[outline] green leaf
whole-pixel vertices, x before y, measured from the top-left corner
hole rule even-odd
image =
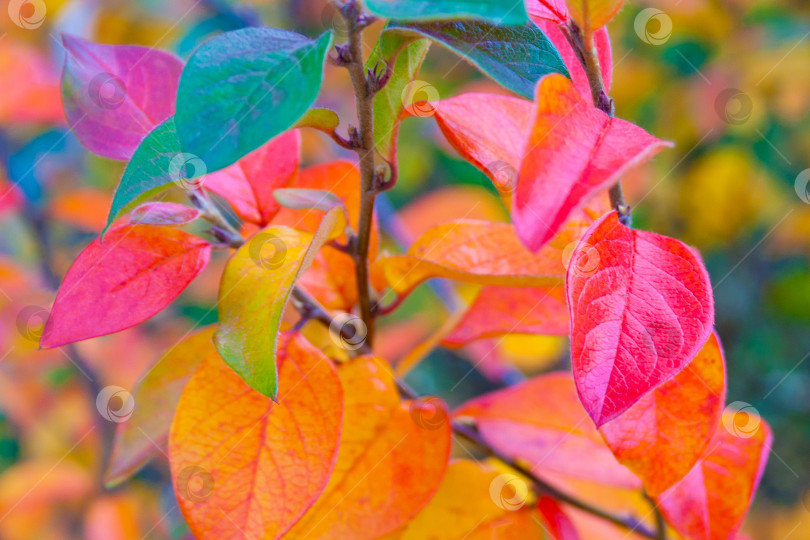
[[[196,155],[203,160],[209,172],[218,170],[234,163],[293,125],[307,110],[316,98],[321,85],[325,58],[331,43],[331,32],[324,33],[315,41],[293,32],[269,28],[248,28],[223,34],[203,44],[190,59],[183,71],[179,84],[175,122],[183,151]]]
[[[503,86],[526,98],[533,99],[535,86],[538,80],[549,73],[559,73],[570,76],[560,55],[555,46],[539,28],[526,26],[500,26],[478,21],[443,22],[408,24],[392,22],[388,27],[428,37],[440,43],[472,63],[484,73]]]
[[[278,389],[276,357],[276,340],[284,309],[295,282],[302,273],[306,271],[317,253],[326,242],[340,235],[345,221],[340,207],[327,211],[315,235],[280,225],[270,226],[251,237],[230,259],[222,276],[218,301],[219,324],[213,341],[224,361],[251,387],[265,396],[275,399]]]
[[[416,76],[428,51],[430,40],[418,39],[414,36],[386,30],[382,34],[367,63],[367,68],[374,68],[378,62],[382,64],[395,59],[391,77],[387,84],[374,96],[373,105],[375,148],[387,162],[392,163],[396,160],[396,139],[406,102],[403,98],[403,94]]]
[[[483,19],[502,24],[524,24],[528,22],[523,0],[366,0],[365,4],[369,11],[379,16],[391,19],[409,20],[464,19]]]
[[[174,118],[170,117],[151,131],[139,145],[126,167],[122,178],[115,192],[108,218],[107,227],[125,210],[165,186],[180,182],[182,175],[177,161],[184,161],[180,145],[175,129]],[[194,170],[197,175],[205,174],[204,170]]]

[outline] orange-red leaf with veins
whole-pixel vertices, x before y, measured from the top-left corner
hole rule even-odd
[[[640,399],[637,403],[617,418],[601,426],[600,431],[617,459],[640,477],[648,494],[656,496],[674,484],[688,473],[706,449],[719,423],[725,399],[725,365],[722,348],[716,335],[712,335],[695,358],[677,375]]]
[[[607,189],[629,168],[648,159],[665,147],[672,144],[655,138],[633,124],[610,116],[593,106],[581,96],[571,81],[562,75],[555,74],[544,77],[538,84],[534,109],[532,113],[532,127],[524,148],[512,208],[512,214],[518,236],[532,250],[537,250],[555,236],[570,216],[598,193]]]
[[[172,476],[179,504],[193,534],[198,538],[230,540],[254,538],[278,539],[300,518],[319,496],[328,482],[336,461],[341,430],[343,395],[339,378],[330,360],[297,333],[280,336],[277,354],[279,368],[280,390],[277,403],[253,390],[219,358],[208,358],[189,382],[181,397],[171,429],[169,447]]]
[[[571,257],[566,280],[572,328],[571,349],[573,371],[581,401],[598,426],[618,417],[647,393],[676,375],[692,360],[711,334],[714,320],[713,297],[708,274],[698,254],[680,241],[650,232],[634,230],[620,223],[616,212],[612,211],[593,224],[580,241]],[[591,262],[587,265],[578,263],[584,258]]]
[[[296,130],[291,130],[275,137],[270,141],[241,159],[231,166],[203,177],[202,182],[203,187],[216,193],[228,200],[237,214],[245,220],[263,227],[269,223],[281,207],[272,194],[275,189],[293,185],[298,174],[300,158],[300,133]]]
[[[206,266],[210,256],[210,245],[202,239],[175,228],[144,225],[125,225],[107,232],[103,240],[96,238],[80,253],[68,271],[61,285],[40,342],[41,346],[48,348],[120,331],[135,325],[151,317],[172,302]]]
[[[535,377],[517,385],[481,396],[462,405],[454,413],[454,417],[471,417],[486,441],[509,457],[525,460],[537,475],[550,481],[577,478],[623,487],[639,487],[641,482],[628,469],[619,464],[588,417],[577,396],[573,380],[569,374],[558,372]]]
[[[728,540],[733,538],[741,526],[752,500],[769,455],[772,439],[770,427],[763,419],[742,411],[728,411],[722,415],[722,424],[717,430],[706,452],[690,472],[676,484],[655,499],[668,523],[679,533],[691,540]]]

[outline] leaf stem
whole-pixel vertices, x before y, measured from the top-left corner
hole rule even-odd
[[[594,106],[606,113],[612,118],[615,114],[614,100],[607,94],[601,74],[599,60],[591,35],[584,36],[582,31],[572,20],[566,25],[561,25],[561,29],[572,47],[584,70],[588,79]],[[624,198],[621,182],[617,181],[609,190],[611,207],[617,211],[620,221],[627,226],[631,226],[631,211]]]
[[[375,181],[375,167],[373,121],[373,99],[374,95],[369,86],[364,65],[362,38],[362,31],[369,22],[361,13],[360,3],[355,0],[350,0],[338,6],[346,22],[348,31],[348,61],[345,66],[349,73],[354,88],[359,126],[358,131],[360,145],[354,150],[358,153],[361,181],[361,196],[358,229],[355,245],[354,258],[360,315],[367,328],[366,344],[373,345],[375,319],[369,283],[369,247],[371,235],[375,199],[378,191]]]

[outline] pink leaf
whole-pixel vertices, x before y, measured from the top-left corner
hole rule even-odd
[[[556,24],[561,24],[566,22],[568,18],[567,8],[565,0],[524,0],[526,10],[530,17],[537,23],[538,19],[552,22]]]
[[[148,133],[174,113],[175,97],[184,63],[173,55],[156,49],[138,46],[121,46],[92,43],[73,36],[63,35],[63,41],[67,53],[62,81],[63,106],[69,123],[83,145],[93,152],[112,159],[128,160]]]
[[[274,190],[292,185],[298,175],[300,147],[300,133],[293,129],[278,136],[229,167],[206,176],[204,180],[204,187],[226,198],[232,205],[236,213],[243,219],[262,226],[267,225],[281,207],[272,194]]]
[[[695,356],[711,334],[714,318],[713,299],[709,277],[698,255],[690,248],[677,240],[649,232],[633,230],[620,223],[616,212],[610,212],[594,223],[583,236],[572,255],[566,279],[572,326],[571,349],[574,376],[581,401],[596,424],[600,426],[627,410],[644,395],[680,372]],[[589,265],[580,265],[578,260],[588,257]]]
[[[97,238],[80,253],[67,273],[59,290],[41,340],[41,347],[50,348],[85,339],[117,332],[135,325],[151,317],[172,302],[206,266],[210,256],[210,245],[199,238],[176,228],[144,225],[127,225],[108,231],[103,241]]]
[[[512,211],[516,231],[526,246],[536,251],[555,235],[573,212],[583,206],[590,198],[612,185],[629,168],[648,159],[663,148],[672,144],[655,138],[634,124],[614,118],[595,108],[582,98],[570,80],[558,73],[543,78],[538,85],[533,116],[533,125],[524,149]]]

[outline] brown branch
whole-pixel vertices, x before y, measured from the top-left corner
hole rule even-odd
[[[373,122],[373,93],[369,86],[364,64],[362,42],[362,31],[368,24],[368,18],[362,14],[359,3],[355,0],[349,0],[343,4],[338,6],[346,22],[348,31],[348,49],[345,67],[348,71],[354,88],[359,126],[357,152],[359,160],[361,180],[361,194],[359,222],[355,245],[354,258],[360,314],[367,329],[366,341],[370,347],[373,343],[375,322],[369,282],[369,264],[368,257],[373,217],[374,203],[378,190],[375,184],[375,168]]]

